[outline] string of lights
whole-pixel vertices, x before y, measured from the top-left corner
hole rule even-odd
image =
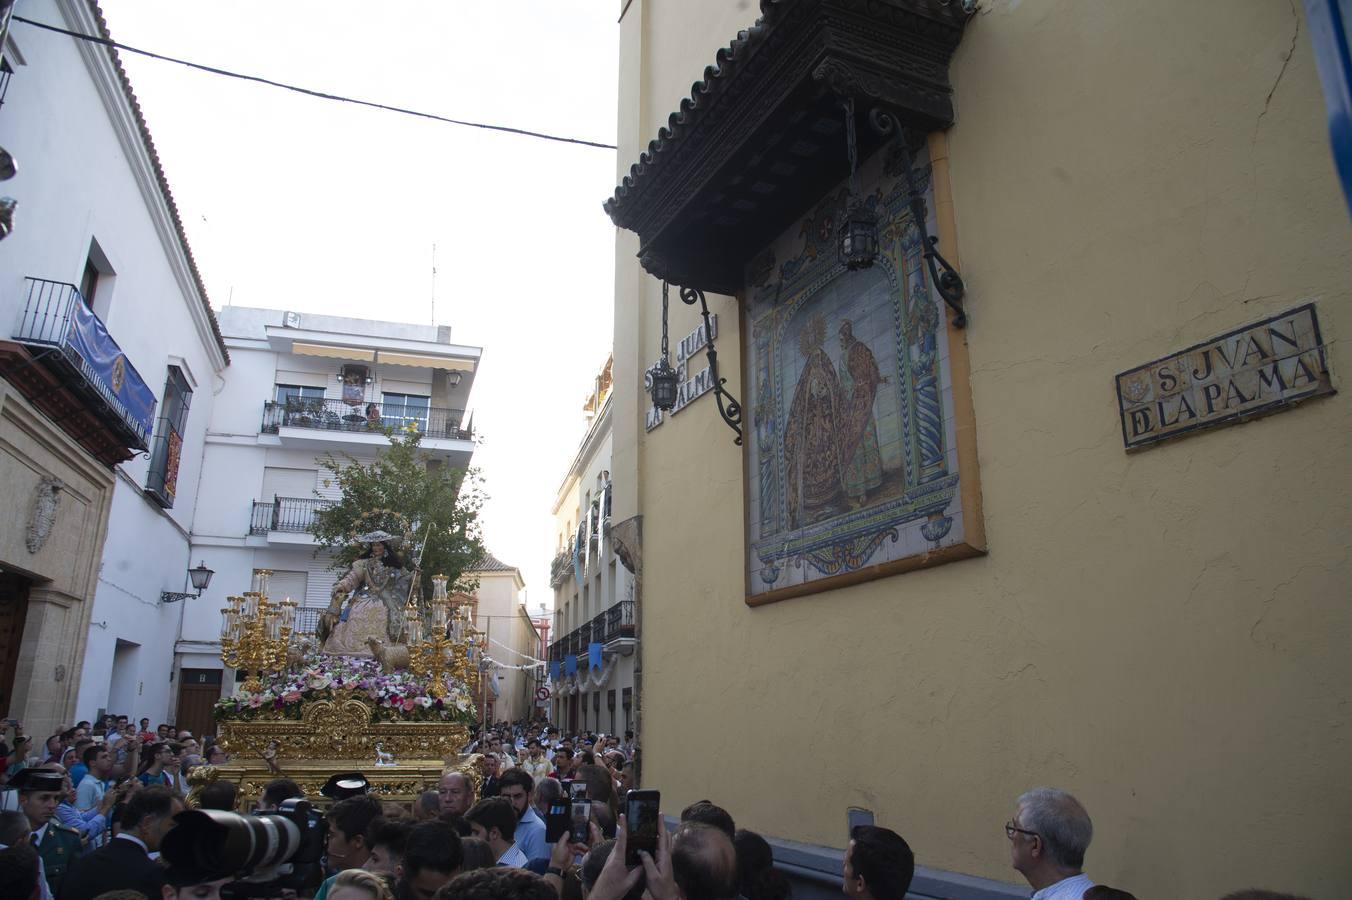
[[[266,85],[321,99],[336,101],[462,126],[502,132],[557,142],[613,150],[616,145],[582,139],[556,135],[508,126],[462,120],[407,108],[354,98],[280,82],[260,76],[245,74],[169,56],[133,47],[110,39],[74,31],[14,15],[11,20],[81,40],[218,75]]]

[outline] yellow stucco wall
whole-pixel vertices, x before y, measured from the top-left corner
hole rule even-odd
[[[1211,897],[1247,884],[1338,897],[1352,881],[1352,653],[1352,565],[1352,407],[1343,381],[1352,361],[1338,337],[1352,328],[1352,229],[1327,151],[1323,101],[1304,23],[1286,0],[1128,3],[984,1],[952,65],[959,122],[948,134],[958,239],[969,290],[969,347],[989,556],[751,609],[743,604],[742,455],[707,397],[647,435],[642,426],[641,366],[657,357],[659,286],[636,268],[634,235],[617,236],[615,515],[644,514],[644,779],[670,812],[705,796],[729,807],[741,826],[787,838],[841,847],[846,805],[864,805],[909,839],[921,864],[1016,882],[1002,829],[1018,792],[1041,783],[1066,787],[1084,800],[1097,826],[1086,868],[1097,878],[1151,897]],[[1316,301],[1338,394],[1259,421],[1204,433],[1128,457],[1122,450],[1113,385],[1115,373],[1311,299]],[[634,0],[622,24],[620,138],[622,171],[755,7],[747,3]],[[719,349],[734,394],[740,391],[736,301],[710,298],[721,319]],[[690,309],[672,314],[673,336],[695,326]]]

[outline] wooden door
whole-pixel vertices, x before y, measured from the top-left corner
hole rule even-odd
[[[11,573],[0,572],[0,718],[9,717],[17,662],[24,626],[28,596],[28,580]]]
[[[181,673],[175,726],[176,730],[187,730],[200,739],[203,735],[215,733],[216,728],[212,710],[215,703],[221,696],[221,669],[183,669]]]

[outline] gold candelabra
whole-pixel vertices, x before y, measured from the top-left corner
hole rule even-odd
[[[441,699],[448,695],[447,676],[461,680],[472,690],[478,674],[477,666],[472,658],[472,650],[480,634],[474,625],[468,604],[457,604],[451,601],[446,590],[447,576],[437,575],[432,577],[433,593],[426,616],[410,598],[405,610],[410,668],[414,673],[429,680],[428,695]]]
[[[228,606],[222,609],[221,642],[221,658],[229,668],[245,670],[248,675],[242,686],[245,691],[256,692],[263,690],[260,678],[264,673],[279,671],[285,667],[294,629],[297,603],[288,598],[276,603],[268,597],[267,591],[271,570],[254,569],[252,589],[241,596],[227,597]]]

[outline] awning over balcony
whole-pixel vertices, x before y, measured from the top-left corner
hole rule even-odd
[[[615,224],[639,234],[641,263],[652,275],[682,285],[731,295],[742,286],[744,264],[848,173],[841,96],[855,97],[860,159],[880,145],[864,119],[871,107],[883,104],[909,126],[925,132],[948,127],[953,119],[948,64],[968,17],[956,0],[761,0],[761,18],[716,55],[715,60],[603,206]]]

